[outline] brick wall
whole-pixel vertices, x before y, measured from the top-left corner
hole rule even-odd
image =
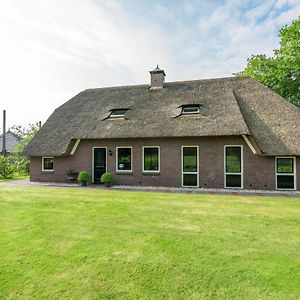
[[[181,146],[199,146],[199,181],[200,187],[215,188],[224,188],[224,145],[243,145],[244,169],[244,188],[249,189],[275,189],[275,161],[274,157],[266,157],[253,154],[242,137],[212,137],[190,138],[168,138],[146,139],[118,139],[96,140],[82,140],[73,156],[59,157],[54,157],[54,172],[42,172],[42,161],[41,157],[31,157],[30,172],[30,180],[35,181],[64,182],[67,177],[67,171],[71,169],[78,171],[86,170],[92,173],[92,147],[106,147],[112,151],[112,156],[107,155],[107,171],[112,173],[114,177],[114,184],[135,185],[181,186]],[[143,174],[142,169],[142,146],[160,146],[160,174]],[[116,174],[116,146],[133,146],[133,169],[132,174]],[[300,183],[300,157],[297,158],[297,188],[299,191]]]

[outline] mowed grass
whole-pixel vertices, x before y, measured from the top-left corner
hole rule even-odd
[[[28,179],[29,177],[28,175],[18,174],[16,175],[12,178],[6,179],[0,177],[0,183],[3,182],[11,181],[16,180]]]
[[[196,195],[151,193],[59,188],[20,188],[0,187],[0,299],[242,299],[300,299],[300,199],[211,195]]]

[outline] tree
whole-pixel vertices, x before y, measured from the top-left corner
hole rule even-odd
[[[28,128],[22,127],[21,125],[17,125],[13,126],[10,130],[20,137],[20,141],[15,147],[14,152],[21,153],[23,153],[22,152],[24,148],[30,141],[38,131],[40,129],[39,124],[37,121],[36,123],[32,123],[28,125]]]
[[[13,126],[10,130],[20,137],[20,142],[15,145],[13,153],[11,157],[13,162],[14,162],[14,171],[15,173],[24,174],[28,174],[29,172],[29,161],[22,154],[24,148],[30,141],[38,131],[40,129],[39,124],[38,122],[37,122],[33,124],[29,124],[28,128],[22,127],[21,125],[17,125]]]
[[[299,107],[300,107],[300,16],[298,19],[294,20],[290,26],[284,26],[279,30],[280,44],[280,48],[274,50],[274,55],[271,57],[266,57],[266,55],[252,55],[252,57],[248,59],[246,68],[242,71],[236,74],[237,75],[248,76],[257,80],[285,98],[290,102]]]

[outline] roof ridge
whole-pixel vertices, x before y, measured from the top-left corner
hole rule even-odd
[[[247,77],[243,76],[228,76],[226,77],[219,77],[200,79],[182,80],[178,80],[166,82],[165,83],[166,86],[174,84],[187,83],[209,82],[211,81],[230,80],[244,80],[248,79]],[[144,87],[151,86],[148,84],[131,84],[127,85],[109,86],[102,87],[88,88],[82,91],[88,91],[113,89],[128,88],[140,87]]]
[[[234,98],[237,103],[238,108],[241,115],[243,119],[248,131],[249,131],[250,135],[253,136],[252,132],[251,131],[244,115],[240,106],[240,104],[238,100],[239,96],[237,95],[235,90],[233,88],[232,91]]]

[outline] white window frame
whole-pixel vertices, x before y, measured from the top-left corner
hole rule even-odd
[[[103,147],[95,146],[96,147],[92,147],[92,182],[93,184],[95,180],[94,175],[94,149],[106,149],[106,168],[105,172],[107,172],[107,167],[108,161],[107,156],[108,158],[108,152],[107,147]]]
[[[181,186],[184,187],[192,187],[196,188],[199,187],[199,146],[193,145],[184,145],[186,146],[181,146]],[[182,171],[184,170],[183,165],[183,149],[185,148],[196,148],[197,150],[197,171],[191,172]],[[189,175],[197,175],[197,185],[195,186],[190,186],[184,185],[184,176],[185,174]]]
[[[54,172],[54,157],[53,157],[47,156],[49,157],[42,157],[42,172]],[[53,169],[44,169],[44,160],[47,159],[53,159]]]
[[[110,118],[124,118],[126,113],[128,110],[129,109],[115,109],[111,110],[109,117]],[[114,115],[113,113],[117,111],[124,111],[124,113],[122,114],[118,114]]]
[[[243,150],[243,145],[225,145],[224,148],[224,188],[227,189],[243,189],[244,187],[244,173]],[[229,172],[226,171],[226,148],[230,148],[231,147],[239,147],[241,150],[241,172],[237,173],[233,173]],[[241,187],[227,187],[226,176],[227,175],[241,175]]]
[[[143,173],[159,173],[160,171],[160,146],[143,146],[142,149],[142,169]],[[158,170],[145,170],[144,167],[144,152],[145,148],[157,148],[158,150]]]
[[[133,147],[131,146],[120,146],[116,147],[116,172],[119,173],[132,173],[133,171]],[[119,154],[118,153],[118,149],[122,149],[125,148],[131,149],[131,169],[129,170],[119,170],[118,167],[118,158]]]
[[[181,109],[181,114],[183,115],[198,114],[200,113],[200,107],[196,105],[194,106],[187,106],[183,105]],[[185,107],[186,108],[190,108],[188,107],[196,107],[197,109],[197,111],[191,112],[184,112]]]
[[[296,173],[297,175],[296,168],[296,157],[294,156],[276,156],[275,159],[275,184],[276,190],[296,190],[297,188],[297,178]],[[279,158],[286,158],[293,159],[293,173],[277,173],[277,159],[281,159]],[[277,177],[278,175],[287,176],[287,175],[292,176],[294,176],[294,187],[293,189],[285,188],[278,188],[277,185]]]

